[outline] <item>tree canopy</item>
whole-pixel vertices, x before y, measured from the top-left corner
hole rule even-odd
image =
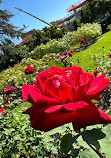
[[[5,44],[3,43],[8,44],[12,43],[11,42],[11,39],[17,37],[17,38],[21,36],[23,29],[17,29],[19,28],[15,26],[10,23],[10,18],[14,16],[14,15],[9,12],[8,10],[4,10],[0,9],[0,45]],[[2,2],[1,0],[0,0],[0,6]]]
[[[87,2],[85,6],[83,8],[82,6],[81,15],[81,22],[85,23],[89,23],[89,22],[91,23],[98,19],[100,19],[100,21],[104,19],[105,18],[107,17],[105,16],[110,16],[111,14],[111,0],[87,0]]]

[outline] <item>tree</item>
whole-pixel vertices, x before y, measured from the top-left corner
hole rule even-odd
[[[9,21],[12,16],[13,18],[13,14],[12,14],[6,10],[1,10],[0,8],[0,71],[8,67],[8,66],[12,66],[17,63],[20,62],[23,57],[26,56],[26,49],[25,52],[23,47],[19,47],[18,49],[17,45],[16,47],[12,41],[15,37],[18,38],[22,35],[23,29],[17,29],[19,28],[13,25],[9,23],[11,22]],[[3,2],[0,0],[0,4]]]
[[[82,26],[81,25],[80,20],[76,18],[72,21],[73,30],[76,31],[78,27]]]
[[[17,37],[17,38],[21,36],[23,29],[17,29],[19,28],[11,24],[10,23],[9,21],[11,17],[15,16],[8,11],[6,10],[0,10],[0,46],[1,46],[5,43],[7,45],[12,43],[11,40],[12,39],[16,37]],[[0,0],[0,4],[3,2]]]
[[[82,6],[81,15],[81,22],[86,23],[91,23],[98,20],[101,21],[107,16],[111,15],[111,0],[87,0],[86,6],[85,4],[83,8]]]

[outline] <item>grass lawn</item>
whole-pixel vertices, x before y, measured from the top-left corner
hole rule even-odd
[[[98,41],[87,49],[86,50],[75,53],[74,54],[72,58],[68,59],[72,64],[73,65],[79,66],[82,67],[85,72],[87,72],[87,71],[91,73],[93,73],[93,72],[97,67],[98,69],[98,64],[104,65],[109,59],[109,55],[111,52],[110,53],[111,47],[111,31],[110,31],[106,33],[99,38]],[[93,59],[95,55],[96,59],[96,60]]]

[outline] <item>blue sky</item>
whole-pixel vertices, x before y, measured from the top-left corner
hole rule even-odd
[[[10,22],[16,26],[20,28],[22,28],[24,24],[27,28],[25,30],[26,32],[33,29],[41,30],[43,27],[48,26],[42,22],[24,13],[19,11],[12,7],[15,6],[24,10],[44,20],[49,23],[53,21],[55,21],[63,18],[68,15],[67,9],[72,5],[78,2],[80,0],[2,0],[1,9],[5,9],[9,11],[15,15],[15,16],[10,19]]]

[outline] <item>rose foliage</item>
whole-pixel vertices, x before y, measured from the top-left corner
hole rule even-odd
[[[110,80],[108,79],[104,79],[105,74],[104,73],[100,76],[99,77],[95,77],[91,74],[84,72],[83,72],[82,68],[74,66],[72,67],[68,67],[64,69],[52,66],[49,70],[46,70],[38,74],[37,73],[36,79],[37,79],[34,83],[34,85],[28,85],[24,84],[22,89],[23,97],[23,101],[28,101],[32,103],[32,107],[28,109],[23,112],[25,114],[29,114],[30,116],[31,124],[34,129],[39,130],[48,131],[64,124],[72,122],[74,129],[77,130],[81,128],[85,127],[89,125],[100,124],[106,124],[111,123],[111,117],[110,117],[102,111],[96,107],[96,105],[90,100],[99,100],[99,96],[102,91],[106,88],[108,87]]]

